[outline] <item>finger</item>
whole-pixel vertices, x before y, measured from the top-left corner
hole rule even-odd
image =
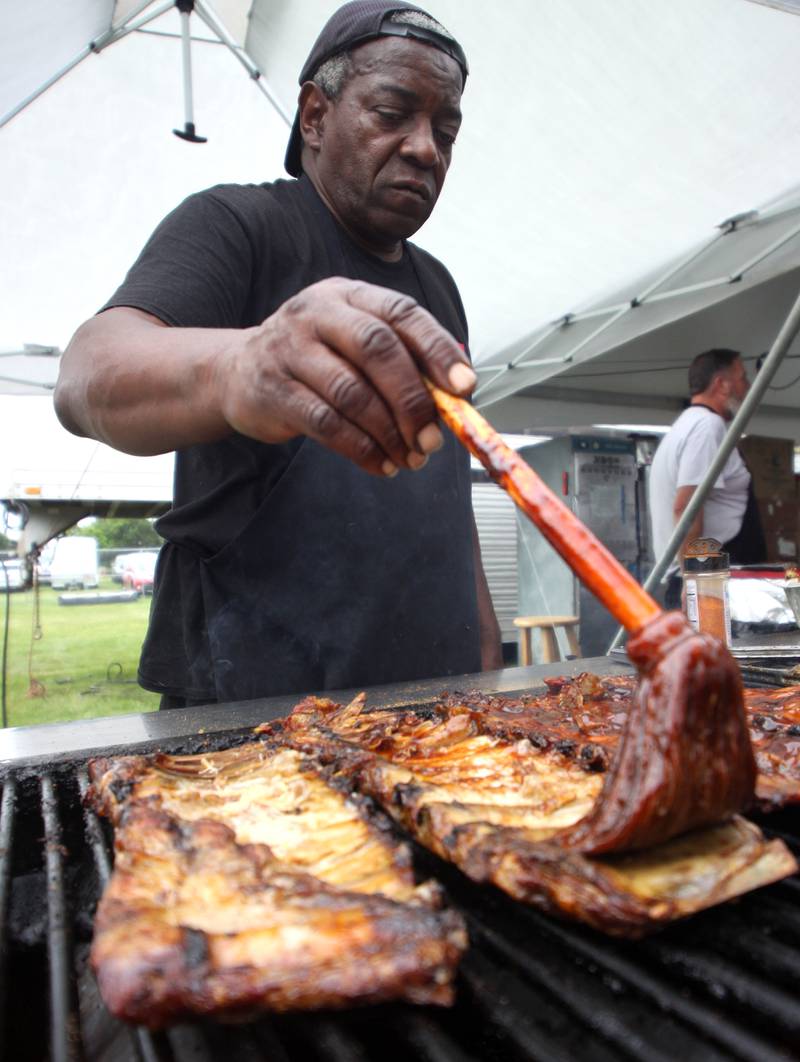
[[[407,464],[409,450],[389,409],[369,380],[352,364],[320,344],[316,344],[306,357],[293,362],[291,371],[294,378],[316,394],[345,420],[372,438],[385,455],[395,466],[402,467]]]
[[[398,470],[371,436],[352,423],[313,390],[301,382],[295,380],[286,382],[283,389],[282,404],[282,415],[284,422],[298,434],[303,434],[348,459],[369,473],[381,476],[392,475]]]
[[[317,339],[328,346],[343,362],[352,365],[379,396],[409,452],[426,453],[437,447],[440,439],[435,406],[422,380],[419,368],[397,332],[386,321],[372,313],[352,306],[346,299],[337,305],[336,313],[330,313],[317,321]],[[384,439],[378,435],[378,441],[384,446]]]
[[[474,389],[477,378],[461,345],[430,313],[409,297],[392,290],[359,283],[351,286],[347,297],[351,305],[368,311],[385,321],[401,339],[417,365],[437,384],[458,395],[467,395]]]

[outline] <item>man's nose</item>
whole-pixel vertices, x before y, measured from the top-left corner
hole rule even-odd
[[[432,125],[428,119],[420,118],[404,138],[401,147],[401,153],[405,158],[412,159],[421,167],[431,168],[439,161],[439,150]]]

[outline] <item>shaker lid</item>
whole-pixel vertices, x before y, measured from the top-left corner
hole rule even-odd
[[[730,561],[729,554],[724,551],[720,542],[712,538],[698,538],[689,543],[682,561],[683,571],[687,573],[708,573],[728,570]]]

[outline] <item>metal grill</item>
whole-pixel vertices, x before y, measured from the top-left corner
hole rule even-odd
[[[769,1062],[800,1057],[800,881],[791,879],[705,913],[641,942],[616,941],[581,927],[555,921],[486,887],[477,886],[427,853],[417,852],[421,873],[437,875],[468,920],[472,945],[462,965],[456,1006],[449,1010],[393,1005],[336,1013],[271,1017],[236,1026],[207,1022],[178,1026],[157,1035],[119,1024],[104,1009],[87,964],[93,911],[113,862],[107,826],[80,805],[87,783],[84,762],[6,775],[0,805],[0,1056],[18,1062],[50,1058],[54,1062],[208,1062],[212,1060],[290,1062],[409,1062],[515,1062],[522,1059],[606,1062],[740,1059]],[[800,852],[800,813],[785,811],[762,824]]]

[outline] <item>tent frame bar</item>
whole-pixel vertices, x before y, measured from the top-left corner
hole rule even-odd
[[[800,225],[797,225],[787,233],[778,238],[771,244],[749,260],[743,265],[739,271],[732,279],[739,280],[749,271],[776,251],[800,234]]]
[[[153,11],[139,19],[138,16],[151,4],[153,0],[142,0],[123,21],[91,41],[59,70],[0,118],[0,129],[7,123],[75,67],[90,54],[98,54],[107,47],[162,15],[174,5],[174,0],[166,0]]]
[[[25,387],[33,387],[40,388],[44,391],[52,393],[55,389],[55,385],[47,382],[37,382],[23,379],[2,374],[0,374],[0,382],[5,383],[9,383]]]
[[[293,125],[293,119],[262,77],[262,72],[243,48],[237,43],[204,0],[194,0],[194,8],[196,13],[212,32],[229,50],[244,68],[257,87],[284,121],[289,128]]]
[[[492,366],[487,366],[478,371],[488,372],[496,369],[494,375],[477,389],[473,397],[477,399],[481,391],[487,387],[496,379],[508,370],[516,367],[520,360],[531,354],[536,347],[560,328],[564,322],[559,321],[553,323],[540,334],[533,342],[528,345],[506,365],[500,367]],[[561,358],[556,359],[550,359],[550,363],[560,364]]]
[[[152,4],[154,0],[141,0],[122,21],[91,41],[76,55],[4,115],[0,116],[0,129],[91,54],[98,54],[110,45],[139,30],[177,6],[175,0],[164,0],[148,13],[142,14]],[[213,11],[204,0],[194,0],[194,10],[221,43],[225,45],[244,67],[258,88],[290,128],[293,119],[263,79],[261,71],[225,28]]]
[[[737,230],[729,218],[708,241],[677,263],[641,293],[627,302],[566,315],[554,324],[559,327],[603,317],[603,323],[569,351],[558,358],[525,361],[536,346],[552,334],[553,329],[541,334],[533,345],[526,348],[506,365],[499,367],[488,365],[481,368],[487,374],[495,370],[491,376],[483,381],[475,394],[477,400],[502,376],[512,369],[544,367],[556,364],[566,365],[574,362],[578,353],[626,314],[646,303],[664,302],[705,290],[741,282],[746,274],[800,234],[800,223],[780,236],[729,274],[662,292],[657,289],[708,252],[718,240]],[[753,225],[798,211],[795,207],[770,213],[752,212],[752,222],[749,214],[740,216],[747,217],[748,223]],[[480,406],[484,408],[508,396],[505,392],[483,398]],[[542,380],[530,380],[525,386],[535,386]]]
[[[568,364],[574,361],[576,355],[591,342],[608,329],[619,319],[639,306],[672,277],[701,256],[715,244],[725,234],[717,232],[702,246],[671,266],[637,297],[621,305],[612,315],[569,351],[558,359],[553,359],[555,363]],[[476,403],[482,392],[486,391],[499,376],[516,367],[521,359],[528,356],[533,348],[529,347],[505,366],[498,371],[497,375],[483,383],[474,394]],[[554,323],[554,329],[572,324],[576,318],[573,314],[569,314]],[[479,407],[487,406],[507,396],[499,395],[483,403],[478,403]],[[535,345],[543,341],[552,331],[539,337]]]
[[[562,357],[557,358],[539,359],[534,359],[529,362],[524,361],[520,362],[514,361],[514,368],[521,368],[540,365],[558,364],[562,364]],[[495,371],[496,367],[482,367],[479,365],[474,365],[472,370],[478,374]]]
[[[697,487],[677,524],[665,549],[644,584],[645,590],[650,591],[661,579],[669,567],[696,516],[700,510],[754,412],[763,397],[800,329],[800,295],[798,295],[761,368],[731,423],[703,480]],[[620,643],[625,632],[621,627],[609,647],[609,653]]]
[[[59,347],[25,343],[21,349],[4,350],[0,351],[0,358],[25,357],[56,359],[60,357],[62,353]],[[32,387],[49,393],[55,390],[55,384],[16,377],[5,374],[0,374],[0,383],[9,383],[25,387]]]
[[[173,133],[180,138],[192,143],[205,143],[207,138],[199,136],[196,132],[194,121],[194,113],[191,52],[191,28],[190,21],[191,15],[194,10],[194,0],[176,0],[176,6],[179,12],[181,27],[182,74],[184,97],[184,130],[173,129]]]

